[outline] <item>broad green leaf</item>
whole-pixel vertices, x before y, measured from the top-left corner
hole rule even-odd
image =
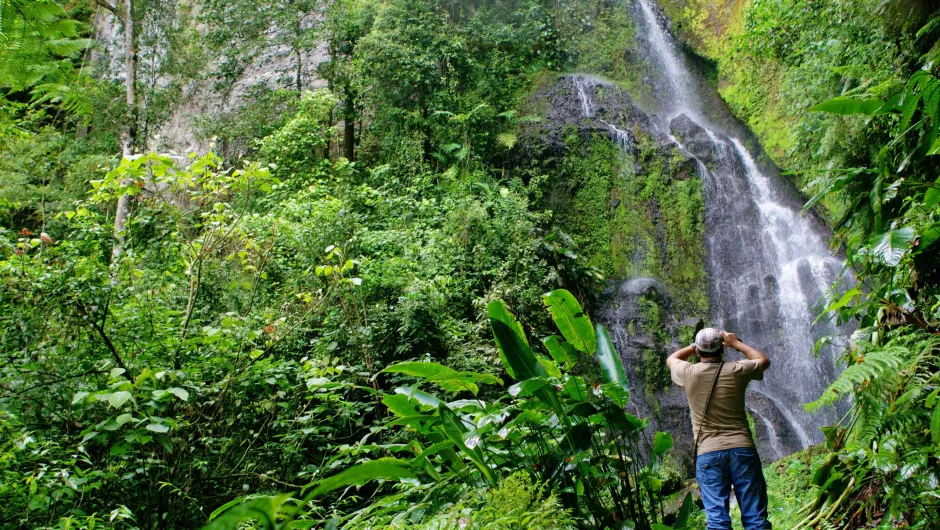
[[[565,366],[565,368],[570,369],[577,363],[577,350],[569,343],[565,342],[559,337],[554,335],[543,339],[543,343],[556,363]]]
[[[839,97],[821,103],[807,109],[812,112],[824,112],[836,114],[849,115],[855,114],[872,115],[885,106],[885,102],[880,99],[868,99],[864,100],[860,99],[844,97]]]
[[[509,387],[508,392],[511,396],[518,398],[523,398],[533,395],[538,390],[546,386],[548,383],[544,378],[532,378],[514,384]]]
[[[502,362],[510,376],[517,380],[523,380],[539,376],[547,376],[547,373],[538,361],[529,347],[506,323],[490,317],[489,321],[495,338]]]
[[[404,395],[414,399],[423,405],[427,405],[436,408],[441,402],[441,400],[434,396],[425,392],[418,390],[413,386],[411,387],[399,387],[394,389],[394,393]]]
[[[373,480],[380,479],[391,480],[415,477],[415,470],[408,461],[394,458],[383,458],[356,465],[338,474],[323,480],[311,493],[311,497],[316,498],[337,489],[353,485],[360,485]]]
[[[169,431],[169,426],[159,423],[151,423],[146,426],[146,429],[158,433],[165,433]]]
[[[454,442],[449,439],[444,441],[435,443],[420,452],[413,460],[413,464],[417,466],[423,466],[428,457],[448,449],[454,446]]]
[[[402,417],[414,416],[421,413],[418,407],[418,401],[412,400],[409,396],[398,393],[394,394],[387,394],[383,396],[382,402],[395,416]]]
[[[289,499],[290,495],[285,495],[248,498],[239,498],[223,505],[210,514],[210,522],[203,530],[228,530],[241,527],[239,523],[248,520],[257,520],[261,528],[273,530],[276,526],[279,515],[281,505]]]
[[[459,372],[438,363],[428,362],[404,362],[387,367],[381,372],[390,373],[398,373],[423,378],[439,386],[449,392],[457,392],[468,390],[475,395],[480,391],[476,383],[486,383],[502,385],[502,381],[498,378],[489,374],[470,372]]]
[[[884,264],[890,267],[898,266],[903,256],[907,254],[911,249],[910,244],[915,236],[915,232],[910,226],[896,230],[891,230],[882,234],[875,235],[870,238],[868,243],[871,248],[871,254]]]
[[[464,435],[468,430],[458,416],[443,403],[438,406],[438,412],[441,419],[441,425],[444,433],[458,448],[463,454],[467,455],[470,459],[491,485],[495,485],[496,481],[494,476],[489,468],[483,459],[482,452],[479,447],[469,448],[464,441]]]
[[[557,364],[552,360],[540,355],[536,355],[536,358],[539,363],[548,374],[551,377],[557,378],[561,378],[562,374]]]
[[[609,334],[604,326],[598,324],[597,329],[597,357],[601,370],[601,374],[604,381],[608,383],[615,383],[629,395],[629,383],[620,358],[615,349]]]
[[[572,453],[585,451],[590,447],[592,440],[592,433],[590,427],[587,423],[578,423],[571,427],[566,433],[562,443],[562,450]]]
[[[487,304],[487,311],[489,319],[495,319],[504,323],[514,331],[527,346],[529,344],[521,324],[509,310],[504,302],[500,300],[496,300]]]
[[[673,439],[670,433],[663,432],[656,432],[654,436],[653,447],[653,453],[657,456],[663,456],[673,445]]]
[[[576,376],[569,376],[564,383],[564,389],[569,399],[581,401],[588,399],[588,391],[586,382],[582,377]]]
[[[543,296],[543,301],[548,308],[557,327],[567,341],[578,350],[590,354],[594,353],[596,346],[596,341],[593,327],[589,318],[584,314],[580,305],[571,293],[563,289],[558,289]]]
[[[89,394],[89,392],[81,391],[74,394],[72,402],[73,405],[78,403],[84,400]]]
[[[928,208],[932,208],[937,205],[940,201],[940,179],[937,179],[927,190],[924,197],[924,206]]]
[[[128,401],[132,399],[131,393],[126,391],[117,391],[109,395],[107,399],[110,406],[115,408],[119,408]]]
[[[692,498],[690,493],[687,493],[678,512],[678,514],[674,526],[677,530],[683,530],[688,527],[688,522],[692,509]]]
[[[188,399],[189,395],[188,391],[182,388],[178,387],[173,387],[167,390],[185,403]]]
[[[935,223],[922,230],[920,237],[919,248],[922,250],[928,247],[940,238],[940,223]]]

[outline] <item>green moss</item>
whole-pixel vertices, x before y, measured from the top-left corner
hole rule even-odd
[[[566,154],[558,163],[559,171],[546,194],[559,227],[573,238],[582,254],[609,278],[616,279],[650,276],[659,279],[667,287],[678,315],[699,315],[707,312],[708,302],[704,242],[704,207],[702,182],[686,172],[685,159],[677,150],[665,154],[652,139],[643,139],[636,159],[630,153],[621,153],[605,134],[592,134],[586,137],[571,129],[565,133]]]

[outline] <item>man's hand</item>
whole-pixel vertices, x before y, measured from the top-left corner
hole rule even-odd
[[[737,338],[736,334],[722,330],[721,335],[724,345],[739,350],[741,349],[737,346],[741,344],[741,340]]]
[[[685,361],[695,353],[696,349],[694,345],[690,345],[674,352],[669,356],[667,357],[666,362],[667,366],[671,369],[676,362],[681,361]]]
[[[763,370],[770,366],[770,360],[761,352],[741,341],[734,333],[723,331],[722,330],[721,335],[724,345],[736,349],[745,355],[748,359],[758,361]]]

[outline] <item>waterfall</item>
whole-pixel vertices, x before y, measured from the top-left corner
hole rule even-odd
[[[839,332],[827,323],[814,324],[815,305],[838,277],[843,263],[828,250],[828,229],[816,219],[800,216],[801,201],[778,175],[762,171],[740,136],[742,129],[728,112],[701,104],[710,95],[686,63],[677,43],[665,27],[666,22],[648,0],[635,0],[631,10],[643,38],[638,41],[648,63],[659,72],[648,80],[659,104],[658,123],[663,143],[672,143],[696,161],[704,185],[707,264],[710,280],[711,325],[737,333],[743,340],[768,354],[773,363],[762,381],[751,384],[747,406],[759,432],[758,445],[765,456],[776,458],[824,440],[819,427],[839,421],[839,408],[810,415],[800,406],[817,398],[836,373],[833,353],[825,348],[816,357],[812,347],[819,338]],[[656,279],[642,278],[626,282],[614,293],[615,301],[603,311],[620,352],[638,348],[625,323],[634,316],[641,290],[668,302],[668,294]],[[573,81],[584,116],[604,125],[622,152],[632,146],[631,134],[598,117],[603,115],[603,104],[594,99],[600,80],[578,75]],[[736,132],[720,130],[714,123],[734,123]]]

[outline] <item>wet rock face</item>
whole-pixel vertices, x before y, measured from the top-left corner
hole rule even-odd
[[[651,439],[655,431],[668,431],[673,435],[678,463],[689,472],[691,464],[692,433],[687,401],[682,389],[673,385],[664,358],[690,338],[695,327],[707,314],[706,302],[690,303],[688,275],[697,275],[694,286],[701,289],[701,300],[707,298],[703,235],[704,211],[701,206],[702,176],[697,159],[668,138],[666,123],[638,107],[627,93],[615,84],[588,75],[561,76],[537,89],[529,103],[528,114],[538,114],[542,119],[521,132],[517,149],[519,165],[531,164],[549,177],[543,205],[554,212],[559,227],[579,242],[579,253],[606,238],[596,259],[614,258],[619,264],[605,272],[611,281],[592,310],[595,321],[609,328],[631,383],[629,411],[652,422],[646,433]],[[704,130],[688,121],[686,137],[697,135],[709,140]],[[579,211],[598,203],[606,206],[601,217]],[[608,158],[597,162],[597,142],[607,146]],[[600,192],[588,199],[586,187],[602,187]],[[683,200],[693,200],[693,206],[677,204]],[[595,228],[577,232],[582,225]],[[590,165],[580,164],[585,159],[593,160]]]
[[[543,84],[531,98],[530,105],[544,113],[544,118],[540,124],[526,131],[530,144],[546,145],[552,153],[562,153],[565,149],[565,138],[573,130],[582,135],[597,133],[609,135],[621,148],[634,149],[638,136],[649,135],[653,132],[653,124],[649,116],[635,105],[631,97],[617,85],[592,76],[580,75],[566,75],[558,78],[556,82]]]

